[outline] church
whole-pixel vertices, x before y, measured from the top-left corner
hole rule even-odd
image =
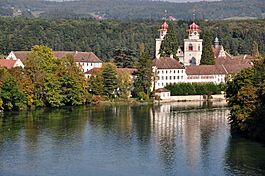
[[[219,44],[219,39],[216,37],[212,46],[212,50],[214,54],[215,65],[200,65],[202,55],[203,47],[203,39],[201,39],[200,34],[202,32],[199,26],[193,21],[188,27],[186,31],[188,35],[186,39],[184,39],[183,47],[179,47],[176,56],[180,59],[177,61],[172,55],[169,57],[160,57],[160,50],[161,44],[167,34],[168,30],[168,25],[166,20],[164,20],[162,25],[161,25],[159,38],[156,39],[155,50],[155,58],[153,61],[153,69],[154,77],[152,85],[152,90],[160,89],[165,87],[170,84],[181,83],[212,83],[216,84],[225,83],[226,76],[234,74],[245,68],[253,67],[253,58],[248,55],[233,56],[226,52],[223,46]]]

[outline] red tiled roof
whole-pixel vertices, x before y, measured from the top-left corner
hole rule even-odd
[[[157,58],[153,60],[153,65],[157,67],[159,69],[184,69],[186,68],[175,59],[168,57],[160,57],[158,60]]]
[[[102,61],[92,52],[85,52],[67,51],[53,51],[54,56],[58,58],[61,58],[67,55],[72,55],[74,58],[75,62],[87,62],[98,63],[102,63]],[[31,51],[14,51],[15,56],[23,62],[27,57],[30,52]]]
[[[158,88],[160,89],[156,89],[155,92],[158,93],[166,92],[170,92],[168,89],[164,88]]]
[[[17,61],[16,60],[12,60],[0,59],[0,67],[5,67],[9,69],[13,68],[15,64]]]
[[[132,75],[136,74],[137,70],[138,69],[130,68],[117,68],[117,71],[120,73],[127,73],[131,75]],[[102,70],[102,68],[94,68],[86,72],[84,73],[86,74],[93,74],[97,72],[98,71]]]
[[[215,63],[218,65],[222,65],[220,64],[227,65],[232,65],[247,64],[252,65],[252,63],[254,59],[254,58],[248,55],[242,55],[240,56],[236,56],[223,58],[219,58],[215,59]]]
[[[131,75],[135,75],[137,71],[137,69],[133,68],[118,68],[117,71],[121,73],[129,73]]]
[[[103,69],[101,68],[93,68],[85,72],[85,74],[93,74]]]
[[[227,74],[226,70],[225,69],[222,65],[200,65],[196,66],[188,66],[186,67],[186,71],[187,75],[212,75]]]
[[[212,50],[214,54],[214,57],[217,58],[218,58],[219,55],[221,50],[221,46],[220,46],[216,48],[212,46]]]

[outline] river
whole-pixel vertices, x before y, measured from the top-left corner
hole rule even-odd
[[[131,106],[104,106],[80,107],[57,109],[43,109],[25,112],[11,112],[2,114],[0,120],[0,176],[46,176],[50,175],[63,176],[148,176],[173,176],[178,175],[182,176],[233,175],[265,175],[265,146],[239,137],[231,137],[230,128],[227,118],[230,112],[223,104],[211,106],[193,103],[174,103],[152,106],[145,105]]]

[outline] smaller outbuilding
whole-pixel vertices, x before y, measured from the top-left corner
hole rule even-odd
[[[160,101],[161,100],[169,99],[171,95],[170,91],[168,89],[164,88],[160,88],[155,91],[155,95],[156,97],[160,97]]]

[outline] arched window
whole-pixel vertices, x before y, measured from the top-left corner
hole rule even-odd
[[[189,51],[193,51],[193,45],[191,44],[189,44]]]
[[[196,65],[196,60],[193,56],[190,61],[191,66],[192,65]]]

